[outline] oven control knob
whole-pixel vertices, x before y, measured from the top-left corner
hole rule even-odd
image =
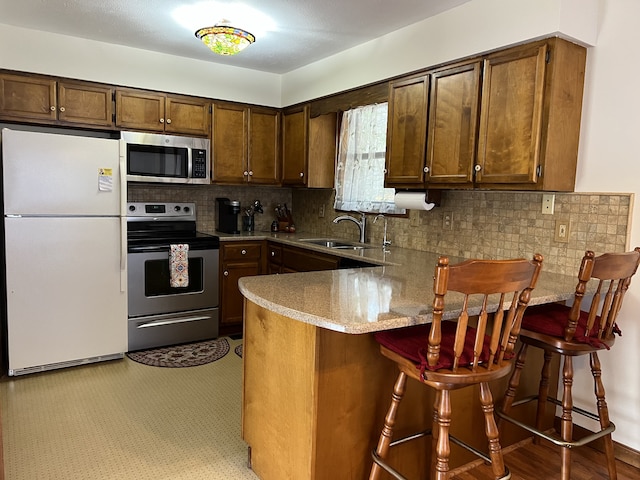
[[[128,208],[130,212],[131,211],[132,212],[136,210],[136,207],[134,205],[130,205]]]
[[[174,211],[179,212],[181,209],[182,208],[178,205],[177,205],[175,206],[174,207]]]
[[[186,206],[185,206],[183,210],[184,210],[185,213],[189,213],[190,211],[190,207]]]

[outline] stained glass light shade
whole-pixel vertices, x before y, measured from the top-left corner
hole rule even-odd
[[[244,30],[230,26],[224,25],[217,25],[212,27],[201,28],[195,32],[195,36],[198,38],[215,53],[222,55],[235,55],[251,44],[255,42],[255,36]]]

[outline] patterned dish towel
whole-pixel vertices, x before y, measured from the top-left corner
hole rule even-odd
[[[170,270],[170,285],[172,288],[179,287],[186,287],[189,285],[188,264],[188,256],[189,244],[172,244],[170,247],[169,266]]]

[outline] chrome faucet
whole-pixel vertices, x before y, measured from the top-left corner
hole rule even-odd
[[[360,235],[359,239],[360,243],[365,243],[366,216],[365,213],[359,212],[361,216],[361,220],[357,220],[355,217],[348,215],[342,215],[334,218],[333,223],[338,223],[341,221],[348,220],[354,222],[358,226]]]
[[[379,218],[383,218],[384,220],[383,240],[382,247],[384,249],[386,249],[386,247],[391,245],[391,241],[388,240],[387,235],[387,216],[386,218],[384,214],[378,214],[374,219],[373,221],[374,225]]]

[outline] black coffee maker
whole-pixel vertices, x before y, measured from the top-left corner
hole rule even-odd
[[[216,198],[217,207],[216,230],[221,232],[233,234],[239,234],[240,232],[238,228],[238,215],[240,211],[240,201],[232,201],[227,198]]]

